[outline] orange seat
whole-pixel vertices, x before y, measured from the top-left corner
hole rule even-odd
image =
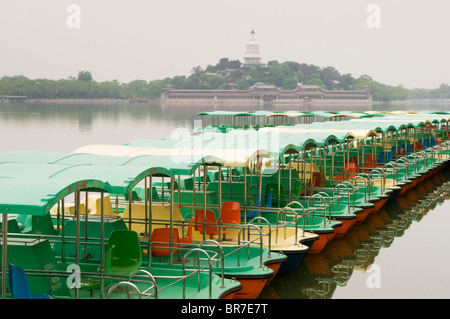
[[[226,201],[222,204],[221,213],[221,218],[223,223],[226,224],[240,224],[240,204],[239,202],[231,201]]]
[[[366,154],[365,159],[364,167],[367,168],[383,167],[380,165],[378,165],[376,155],[374,154]]]
[[[206,233],[208,235],[215,235],[219,234],[219,232],[218,223],[214,214],[212,210],[206,210],[206,221],[205,219]],[[195,223],[196,221],[194,228],[202,234],[204,233],[204,210],[202,209],[197,209],[196,212]],[[224,230],[222,234],[229,232]]]
[[[179,239],[179,243],[188,244],[190,244],[192,241],[192,231],[193,223],[195,218],[193,216],[190,220],[187,232],[186,237],[182,238]]]
[[[423,145],[419,142],[415,142],[414,145],[415,150],[418,151],[423,149]]]
[[[313,172],[313,177],[312,175],[313,184],[312,182],[313,187],[318,188],[324,187],[323,186],[323,178],[321,172]]]
[[[352,175],[350,175],[346,176],[342,175],[338,175],[334,177],[334,180],[341,180],[354,178],[357,175],[353,175],[357,173],[357,170],[356,163],[352,162],[350,162],[348,166],[346,162],[344,168],[345,173],[352,173]]]
[[[349,164],[348,168],[346,163],[345,167],[345,171],[349,173],[357,173],[357,170],[356,163],[352,162],[349,162]]]
[[[159,256],[157,257],[165,256],[169,256],[171,251],[173,255],[174,254],[180,251],[176,249],[166,249],[166,247],[170,247],[169,243],[170,239],[170,228],[157,228],[153,230],[151,237],[152,245],[152,256]],[[173,243],[175,244],[180,242],[178,233],[178,229],[173,228]],[[174,245],[172,246],[176,248],[180,246]],[[161,243],[168,243],[166,244],[159,244]],[[157,248],[159,247],[165,247],[163,248]]]

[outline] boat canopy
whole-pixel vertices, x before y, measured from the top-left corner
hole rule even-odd
[[[142,180],[151,173],[149,169],[141,166],[107,165],[72,164],[73,165],[53,164],[19,163],[4,163],[0,165],[0,177],[5,178],[28,179],[39,179],[56,180],[60,179],[67,180],[76,180],[80,179],[87,180],[97,180],[108,186],[103,189],[109,193],[126,194],[131,190]]]
[[[109,184],[103,182],[103,181],[87,179],[59,179],[37,178],[0,178],[0,192],[2,195],[0,198],[0,214],[21,214],[41,216],[45,216],[56,203],[65,197],[78,190],[105,190],[109,188]]]

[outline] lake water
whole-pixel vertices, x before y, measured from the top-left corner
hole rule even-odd
[[[301,266],[293,273],[287,276],[277,276],[263,292],[261,298],[273,299],[374,298],[449,298],[450,274],[450,255],[448,247],[448,228],[450,224],[450,173],[444,172],[418,185],[403,197],[387,204],[379,213],[372,215],[362,224],[353,228],[343,239],[335,239],[322,253],[315,256],[307,256]],[[137,139],[161,139],[180,129],[193,130],[196,110],[188,108],[164,109],[157,102],[150,104],[125,104],[121,103],[103,104],[0,104],[0,148],[2,152],[17,150],[32,150],[69,152],[87,144],[122,144]],[[405,110],[449,110],[449,103],[414,103],[375,106],[374,109]]]

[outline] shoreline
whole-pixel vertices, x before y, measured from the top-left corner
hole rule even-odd
[[[32,103],[55,104],[66,104],[64,103],[71,104],[79,103],[81,104],[85,103],[92,104],[108,104],[115,103],[119,104],[140,103],[147,103],[158,102],[161,100],[158,98],[156,99],[27,99],[21,103]]]

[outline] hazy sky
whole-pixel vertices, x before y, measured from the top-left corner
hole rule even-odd
[[[0,76],[22,74],[30,78],[44,78],[59,79],[77,75],[80,70],[91,71],[95,81],[117,80],[127,82],[137,79],[151,80],[180,75],[189,75],[193,67],[215,64],[223,57],[243,61],[245,46],[254,28],[263,60],[293,61],[321,66],[332,66],[342,73],[349,73],[356,77],[366,73],[377,81],[392,85],[401,84],[408,88],[436,88],[442,83],[450,84],[450,0],[444,0],[277,0],[230,0],[226,1],[208,0],[71,0],[0,0]],[[79,20],[73,20],[73,11],[66,12],[70,4],[78,4],[80,11]],[[79,28],[70,28],[67,21],[80,22]],[[380,11],[369,10],[374,3]]]

